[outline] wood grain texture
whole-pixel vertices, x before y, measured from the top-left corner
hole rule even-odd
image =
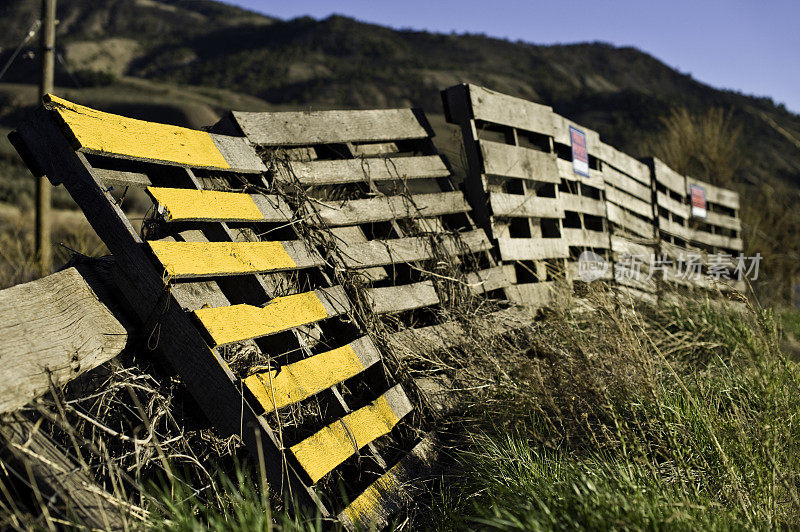
[[[380,360],[380,354],[368,336],[357,340],[339,348],[324,352],[288,365],[283,366],[278,369],[256,373],[245,378],[244,383],[257,399],[267,413],[288,405],[296,403],[357,375]]]
[[[485,140],[480,140],[479,144],[483,160],[483,170],[484,174],[552,183],[560,183],[560,178],[555,154],[547,153],[532,149],[504,144]]]
[[[299,443],[291,446],[291,450],[314,484],[364,446],[389,432],[403,417],[412,411],[411,404],[400,386],[396,385],[373,402],[347,415]]]
[[[563,205],[559,198],[541,197],[529,195],[511,194],[499,192],[494,192],[490,194],[490,206],[494,215],[500,217],[525,217],[548,218],[562,218],[564,215]]]
[[[377,110],[314,111],[308,112],[232,112],[233,118],[247,138],[254,144],[268,146],[301,146],[317,144],[390,141],[425,138],[430,133],[425,124],[421,123],[414,109],[381,109]]]
[[[497,238],[498,248],[501,256],[505,261],[526,260],[539,260],[553,258],[565,258],[569,256],[568,247],[566,241],[561,238]]]
[[[458,191],[424,194],[418,194],[410,196],[387,196],[365,199],[350,200],[340,203],[317,201],[314,206],[323,222],[333,226],[354,225],[406,218],[431,217],[463,212],[468,212],[470,208],[462,192]]]
[[[19,408],[49,389],[50,379],[58,387],[118,355],[127,343],[128,333],[121,323],[99,299],[77,268],[69,268],[44,278],[0,291],[0,383],[0,412],[9,412]]]
[[[173,163],[188,166],[252,172],[259,172],[267,170],[251,146],[243,138],[217,136],[216,142],[210,133],[181,127],[138,120],[99,111],[67,101],[52,95],[47,95],[44,100],[51,104],[69,133],[75,148],[108,155],[116,155],[128,158]]]
[[[661,185],[682,197],[686,196],[688,190],[685,177],[673,170],[659,159],[653,158],[652,162],[654,170],[654,175],[657,183]]]
[[[552,109],[548,106],[539,104],[520,98],[510,96],[475,85],[464,85],[467,89],[472,112],[475,119],[487,122],[504,125],[542,134],[552,136]]]
[[[438,443],[434,435],[428,434],[403,458],[350,503],[338,516],[342,522],[356,530],[379,530],[388,525],[390,517],[414,500],[416,496],[424,494],[424,482],[436,477],[439,473],[438,465],[439,461]]]
[[[609,221],[619,226],[626,231],[645,238],[652,239],[655,235],[655,228],[651,222],[641,219],[615,204],[607,202],[607,217]]]
[[[646,201],[621,191],[614,187],[608,187],[606,190],[606,199],[607,201],[650,220],[652,220],[654,216],[652,201],[649,199]]]
[[[575,212],[597,216],[603,218],[606,216],[605,202],[600,199],[596,199],[575,194],[561,193],[558,199],[564,211],[568,211]]]
[[[578,228],[564,228],[562,231],[562,239],[565,240],[568,246],[581,248],[585,247],[599,249],[608,249],[610,245],[609,233],[602,231],[595,231]]]
[[[365,182],[373,182],[446,177],[451,174],[438,154],[429,156],[403,157],[381,157],[335,160],[326,160],[303,162],[293,162],[289,170],[282,170],[283,178],[294,177],[304,185],[323,185]]]
[[[466,279],[467,284],[472,293],[479,294],[487,293],[492,291],[510,286],[510,281],[507,277],[502,266],[496,266],[488,269],[468,273]]]
[[[375,314],[381,315],[395,313],[439,304],[439,298],[432,281],[421,281],[414,284],[372,288],[367,288],[367,294],[370,300],[372,309]]]
[[[623,172],[645,186],[650,186],[651,179],[649,167],[644,163],[614,148],[607,144],[600,142],[602,156],[598,157],[606,163]]]
[[[278,333],[303,325],[308,325],[343,313],[350,309],[348,300],[341,287],[333,287],[287,296],[276,297],[263,307],[243,304],[212,308],[200,308],[193,313],[205,329],[212,341],[212,346],[224,345],[239,341],[257,338]]]
[[[274,272],[308,268],[323,265],[324,261],[317,252],[309,250],[303,242],[297,241],[275,242],[264,241],[260,242],[184,242],[150,241],[148,245],[171,277],[178,278],[240,275],[251,273]]]
[[[650,185],[645,185],[635,180],[629,176],[605,164],[602,171],[603,179],[607,186],[612,186],[626,193],[634,196],[641,200],[648,202],[652,202],[652,193]]]
[[[159,206],[164,209],[166,220],[171,221],[244,221],[285,222],[291,220],[292,216],[291,210],[281,197],[218,191],[175,188],[147,187],[146,191]]]
[[[690,206],[677,200],[662,192],[658,191],[656,194],[656,200],[658,207],[663,208],[685,219],[690,218]]]

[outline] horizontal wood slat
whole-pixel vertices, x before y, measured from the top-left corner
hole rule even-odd
[[[324,319],[341,315],[349,310],[349,302],[342,288],[337,286],[289,296],[276,297],[263,307],[241,304],[222,307],[197,309],[194,313],[212,340],[212,347],[274,334],[300,326],[315,323]]]
[[[392,141],[425,138],[430,134],[413,109],[380,109],[376,110],[343,110],[302,112],[233,112],[233,118],[247,138],[255,144],[267,146],[299,146],[336,143]]]
[[[376,240],[352,244],[343,243],[339,245],[339,250],[345,263],[346,267],[356,269],[417,261],[429,260],[436,257],[436,249],[431,240],[438,239],[438,245],[442,252],[452,256],[489,250],[491,245],[483,230],[473,230],[457,235],[442,235],[407,237],[403,238],[383,240]]]
[[[269,242],[186,242],[152,241],[147,243],[169,275],[176,278],[240,275],[250,273],[276,272],[320,266],[326,263],[316,251],[309,250],[303,241]]]
[[[52,95],[47,95],[44,101],[50,104],[61,120],[70,136],[75,149],[108,155],[112,155],[139,160],[149,160],[193,167],[211,168],[244,172],[261,172],[267,169],[247,140],[239,137],[227,137],[181,127],[138,120],[99,111],[67,101]]]
[[[551,258],[565,258],[569,256],[566,241],[561,238],[498,238],[498,246],[501,257],[506,261],[525,260],[539,260]]]
[[[571,146],[571,140],[569,130],[570,126],[582,131],[586,136],[586,147],[589,154],[600,159],[603,159],[603,147],[598,133],[569,120],[562,116],[554,113],[553,116],[553,140],[558,143]]]
[[[704,189],[707,202],[719,204],[730,209],[737,210],[740,208],[739,194],[733,190],[721,188],[706,182],[701,181],[693,178],[686,178],[686,194],[689,195],[691,185],[701,186]]]
[[[305,359],[281,367],[277,370],[258,372],[244,379],[245,386],[250,390],[267,413],[298,402],[357,375],[380,360],[380,354],[369,337],[363,337],[342,347],[321,353]]]
[[[382,157],[302,162],[292,162],[290,168],[280,170],[285,177],[294,177],[304,185],[324,185],[366,182],[372,182],[446,177],[451,174],[440,157],[435,155],[412,157]]]
[[[559,198],[542,197],[527,195],[510,194],[498,192],[494,192],[490,194],[490,205],[494,215],[500,217],[526,217],[549,218],[562,218],[564,214],[562,203]]]
[[[146,191],[159,206],[164,209],[167,221],[232,221],[285,222],[291,220],[294,214],[283,199],[279,196],[191,189],[147,187]]]
[[[607,203],[607,217],[609,221],[618,225],[622,228],[639,236],[646,238],[654,238],[655,233],[655,229],[651,222],[643,220],[628,212],[613,203]]]
[[[420,482],[436,476],[439,457],[436,440],[430,435],[426,435],[409,453],[358,496],[337,517],[355,530],[380,530],[387,526],[392,515],[412,502],[415,496],[423,492]]]
[[[424,194],[418,194],[410,196],[387,196],[365,199],[349,200],[342,203],[316,201],[314,205],[323,221],[331,226],[351,225],[417,217],[431,217],[464,212],[468,212],[470,208],[462,192],[458,191]]]
[[[640,199],[619,190],[613,187],[606,188],[606,197],[607,201],[617,205],[625,209],[648,219],[652,220],[654,216],[652,202],[650,199],[644,201]]]
[[[547,153],[532,149],[489,141],[481,140],[479,144],[482,155],[485,174],[530,180],[542,182],[559,183],[560,178],[555,154]]]
[[[372,288],[367,288],[367,294],[371,302],[373,313],[380,315],[388,314],[437,305],[440,301],[432,281],[421,281],[414,284]]]
[[[690,218],[690,206],[679,201],[659,191],[656,195],[656,199],[658,207],[663,208],[685,219]]]
[[[612,186],[626,193],[634,196],[641,200],[648,202],[652,202],[652,192],[649,184],[645,185],[640,183],[627,175],[618,171],[613,168],[604,165],[602,172],[603,179],[607,186]]]
[[[527,100],[506,95],[475,85],[464,85],[469,93],[469,97],[474,118],[482,121],[504,125],[551,136],[552,132],[552,109],[548,106],[535,103]]]
[[[560,178],[569,181],[580,181],[580,182],[599,189],[605,188],[605,183],[603,177],[603,172],[590,168],[589,171],[589,177],[579,174],[574,171],[573,161],[560,158],[557,158],[557,164]]]
[[[555,295],[556,291],[556,284],[552,281],[546,281],[535,283],[522,283],[513,285],[508,292],[509,299],[515,303],[526,306],[530,308],[540,308],[549,304]]]
[[[574,194],[560,193],[558,200],[562,206],[564,211],[578,212],[605,218],[606,214],[605,202],[603,200]]]
[[[363,447],[380,437],[390,432],[403,417],[412,411],[412,406],[401,387],[397,385],[389,390],[374,402],[347,415],[299,443],[291,446],[291,451],[311,479],[314,484]]]
[[[135,172],[96,168],[95,171],[96,176],[107,186],[112,188],[117,187],[129,187],[144,188],[153,185],[150,179],[146,174]]]
[[[653,162],[654,174],[657,183],[661,185],[682,197],[686,196],[687,190],[686,178],[673,170],[668,166],[658,159],[654,157]]]
[[[607,144],[601,142],[601,151],[602,155],[599,158],[603,160],[606,164],[610,165],[626,174],[642,184],[649,187],[651,182],[650,171],[646,164],[614,148]]]
[[[483,270],[469,273],[466,280],[469,288],[474,294],[481,294],[510,286],[510,282],[506,275],[502,266],[497,266]]]
[[[601,231],[595,231],[579,228],[564,228],[562,231],[562,239],[566,241],[567,245],[571,247],[585,247],[607,249],[610,245],[609,234]]]

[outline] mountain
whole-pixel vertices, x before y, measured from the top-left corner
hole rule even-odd
[[[755,185],[769,183],[800,184],[800,118],[767,98],[712,88],[634,48],[598,43],[546,46],[500,40],[480,35],[448,35],[391,29],[337,16],[321,20],[306,18],[280,20],[216,2],[191,0],[73,0],[59,2],[58,48],[63,57],[57,81],[64,92],[80,84],[85,89],[71,93],[97,106],[164,116],[164,120],[197,125],[205,119],[191,116],[181,92],[206,94],[208,116],[223,109],[211,92],[219,89],[248,108],[302,108],[420,106],[434,116],[434,125],[442,124],[439,90],[458,82],[470,82],[553,106],[556,111],[599,132],[605,141],[636,156],[648,155],[645,147],[662,126],[660,119],[676,106],[700,113],[714,106],[731,110],[734,124],[743,128],[741,181]],[[38,0],[5,0],[0,8],[0,64],[4,62],[35,19],[39,4]],[[16,96],[9,83],[32,83],[36,78],[36,61],[23,52],[0,83],[0,127],[9,128],[19,116],[18,108],[32,103]],[[143,80],[150,83],[147,90],[130,88]],[[161,95],[161,103],[153,107],[153,95]],[[163,96],[172,86],[173,96]]]

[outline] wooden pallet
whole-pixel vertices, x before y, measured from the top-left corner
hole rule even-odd
[[[319,250],[295,230],[302,219],[281,197],[270,193],[263,162],[246,139],[145,122],[100,112],[48,95],[45,106],[38,109],[9,137],[35,175],[47,175],[54,185],[63,184],[116,259],[120,289],[144,326],[148,347],[158,350],[173,366],[213,424],[224,434],[238,434],[254,456],[263,456],[270,485],[305,506],[318,509],[325,518],[339,517],[347,527],[383,526],[390,511],[409,499],[406,481],[430,474],[432,436],[423,436],[410,420],[413,405],[383,366],[381,354],[354,317],[353,306],[343,288],[332,283]],[[121,206],[129,189],[145,188],[154,208],[140,234]]]
[[[493,262],[489,253],[491,244],[484,231],[474,226],[464,194],[453,186],[450,169],[434,148],[430,126],[421,111],[410,109],[260,113],[233,112],[219,123],[216,130],[241,133],[257,145],[278,181],[302,188],[297,207],[307,213],[309,222],[330,236],[333,246],[330,259],[344,271],[359,278],[365,286],[365,296],[372,309],[390,329],[389,344],[399,356],[418,349],[420,342],[429,337],[431,328],[443,332],[457,326],[438,310],[451,308],[463,293],[501,298],[509,283],[500,267]]]
[[[665,283],[691,288],[733,290],[744,291],[744,282],[733,279],[734,259],[744,250],[741,235],[741,222],[739,218],[739,197],[737,193],[675,172],[659,159],[653,158],[648,161],[653,175],[660,242],[660,253],[673,263],[663,274],[661,278]],[[689,280],[679,273],[691,267],[689,261],[701,264],[699,268],[703,275],[707,274],[713,262],[718,262],[732,279],[715,282],[703,277]],[[690,198],[693,186],[702,187],[707,205],[705,218],[693,215]]]
[[[605,184],[600,171],[599,135],[556,114],[549,107],[502,94],[478,86],[462,84],[442,92],[448,121],[460,125],[470,171],[466,184],[469,199],[475,208],[475,217],[497,243],[500,257],[510,278],[515,285],[509,296],[529,304],[542,305],[548,302],[554,283],[565,269],[568,281],[579,280],[578,260],[582,252],[590,251],[609,261],[610,243],[605,201]],[[569,127],[578,128],[586,134],[589,157],[589,176],[578,175],[573,168]],[[611,268],[598,278],[611,279]]]

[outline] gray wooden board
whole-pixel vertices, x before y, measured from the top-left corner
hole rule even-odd
[[[315,201],[312,208],[316,209],[322,221],[332,226],[352,225],[393,220],[405,218],[432,217],[456,213],[468,212],[470,208],[463,194],[459,191],[413,195],[409,197],[405,196],[386,196],[364,199],[348,200],[343,202]]]
[[[127,344],[128,333],[123,325],[100,300],[78,270],[73,267],[40,279],[0,291],[0,389],[4,390],[0,398],[0,413],[16,410],[49,389],[51,380],[57,388],[78,376],[117,356]]]
[[[368,288],[367,293],[372,305],[373,313],[380,315],[400,312],[424,307],[433,306],[439,304],[439,298],[433,285],[432,281],[423,281],[412,284],[386,287]]]
[[[490,195],[490,205],[494,215],[500,217],[525,217],[548,218],[562,218],[564,215],[563,203],[559,198],[543,197],[530,195],[510,194],[499,192],[492,192]]]
[[[377,110],[347,110],[296,112],[246,112],[232,111],[233,118],[247,138],[254,144],[268,146],[299,146],[336,143],[390,141],[425,138],[430,134],[426,124],[421,123],[416,112],[411,109],[381,109]]]
[[[304,185],[324,185],[363,182],[392,181],[397,180],[401,181],[417,179],[446,177],[451,174],[439,156],[430,155],[411,157],[380,157],[336,160],[324,160],[304,162],[292,162],[289,169],[280,169],[283,174],[289,172]]]
[[[483,160],[483,170],[485,174],[530,180],[539,182],[560,183],[560,178],[555,154],[540,151],[523,147],[515,146],[480,139],[479,143]]]
[[[566,241],[560,238],[497,238],[500,256],[506,261],[525,260],[540,260],[552,258],[565,258],[569,256]]]

